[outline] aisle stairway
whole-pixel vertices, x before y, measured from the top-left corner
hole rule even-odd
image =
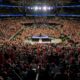
[[[24,30],[24,26],[22,26],[16,33],[9,38],[9,40],[13,40],[20,32]]]

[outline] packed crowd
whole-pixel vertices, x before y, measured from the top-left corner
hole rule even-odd
[[[73,20],[64,20],[56,19],[58,20],[51,19],[50,21],[48,20],[49,23],[55,22],[54,23],[53,25],[39,24],[35,25],[37,24],[34,24],[30,26],[29,25],[25,26],[24,30],[21,32],[20,32],[18,36],[17,35],[15,40],[17,40],[15,41],[19,40],[23,41],[24,39],[29,37],[30,35],[30,37],[34,35],[40,35],[38,34],[47,35],[53,37],[59,38],[61,35],[65,35],[72,39],[74,41],[80,43],[80,25],[79,21]],[[12,36],[15,35],[17,31],[23,27],[22,23],[25,22],[27,23],[28,22],[29,24],[30,20],[28,18],[28,21],[27,21],[24,19],[20,20],[22,19],[5,19],[7,20],[3,19],[5,20],[0,20],[0,41],[2,39],[6,40],[4,39],[8,39]],[[39,20],[36,20],[37,21],[39,22]],[[43,19],[40,20],[41,22],[42,20]],[[45,20],[44,18],[43,20]],[[32,21],[34,21],[33,19]]]
[[[7,20],[4,19],[2,20],[0,20],[0,39],[5,39],[3,40],[8,39],[17,32],[17,29],[18,31],[21,27],[21,23],[20,25],[19,20],[16,20],[12,19],[14,20],[10,19],[5,19]]]
[[[70,36],[73,41],[78,42],[80,43],[80,25],[79,21],[73,21],[75,20],[67,21],[69,20],[65,21],[64,22],[63,33],[66,35]]]
[[[72,21],[67,20],[63,20],[60,26],[59,22],[58,25],[55,26],[53,25],[39,24],[40,25],[36,24],[37,25],[33,24],[32,26],[23,26],[20,24],[20,20],[14,20],[8,19],[10,20],[5,20],[1,21],[0,19],[0,40],[2,44],[0,44],[0,80],[63,80],[80,80],[80,23],[77,21],[72,20]],[[60,38],[61,35],[65,35],[69,37],[71,39],[68,41],[66,41],[62,43],[58,44],[37,44],[33,45],[29,44],[22,44],[22,41],[31,36],[36,35],[40,35],[38,34],[48,35],[48,36]],[[24,28],[21,32],[17,34],[14,40],[10,41],[9,38],[15,34],[21,27],[24,27]]]
[[[52,37],[59,38],[63,35],[64,36],[66,36],[74,42],[76,43],[80,43],[80,25],[78,20],[78,22],[74,20],[69,21],[71,20],[66,20],[62,21],[61,25],[58,21],[58,23],[54,22],[56,23],[52,25],[41,24],[37,24],[39,25],[34,24],[31,26],[26,26],[22,32],[20,32],[20,33],[16,38],[16,40],[19,40],[24,41],[25,39],[34,35],[40,35],[38,34],[46,35]]]
[[[27,26],[22,32],[20,32],[20,34],[16,37],[16,39],[19,39],[21,40],[24,41],[26,39],[33,36],[39,36],[41,33],[42,35],[46,35],[47,36],[47,35],[51,37],[59,37],[60,35],[59,35],[59,31],[54,28],[49,28],[49,26],[45,26],[45,27],[44,26],[41,26],[40,27],[38,26],[38,27],[35,27],[32,25],[32,26]],[[36,25],[35,26],[36,26]],[[45,28],[46,27],[46,28]]]
[[[61,45],[47,44],[41,44],[33,45],[27,44],[24,46],[16,45],[12,45],[7,44],[3,45],[0,49],[0,80],[63,80],[61,79],[66,80],[80,80],[80,48],[68,47],[61,47]]]

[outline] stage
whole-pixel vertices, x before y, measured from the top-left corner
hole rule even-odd
[[[27,39],[24,40],[24,44],[28,43],[31,44],[41,44],[39,43],[43,44],[52,43],[57,44],[62,42],[62,40],[58,38],[55,38],[44,35],[38,35],[36,36],[32,36]]]

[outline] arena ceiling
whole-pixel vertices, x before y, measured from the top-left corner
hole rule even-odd
[[[38,2],[41,2],[51,4],[58,3],[63,4],[68,3],[79,2],[80,0],[0,0],[3,1],[5,3],[12,3],[20,5],[25,3],[24,2],[26,3],[24,4],[30,4]]]
[[[33,6],[36,6],[37,4],[41,6],[43,5],[54,6],[55,7],[56,6],[60,6],[60,8],[55,8],[52,10],[46,13],[49,14],[66,14],[64,13],[69,14],[80,14],[80,0],[0,0],[0,4],[3,5],[7,4],[6,5],[8,6],[4,7],[5,6],[1,7],[0,5],[0,14],[13,14],[11,13],[16,14],[25,14],[23,15],[30,14],[35,14],[35,13],[31,8],[34,7],[34,9],[35,11],[35,8],[40,8],[38,6],[36,7]],[[13,6],[23,6],[24,8],[20,7],[10,7]],[[30,6],[30,7],[30,9],[25,8],[25,7],[26,6]],[[77,3],[79,6],[78,7],[74,7]],[[36,12],[40,14],[45,12],[38,12],[38,11]],[[73,5],[73,7],[68,7],[71,5]],[[64,6],[69,6],[65,8]],[[10,5],[12,6],[9,6]],[[61,7],[62,6],[64,7]]]

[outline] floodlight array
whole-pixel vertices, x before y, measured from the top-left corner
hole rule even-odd
[[[31,7],[31,10],[38,11],[47,11],[52,10],[52,7],[48,6],[44,6],[46,5],[42,6],[35,6]]]
[[[40,5],[26,6],[20,6],[6,5],[0,4],[0,8],[11,8],[9,9],[14,8],[20,8],[27,9],[31,11],[38,12],[38,11],[42,12],[46,12],[43,14],[44,13],[41,14],[37,13],[39,14],[34,13],[36,14],[32,14],[28,15],[28,14],[23,12],[22,14],[0,14],[0,17],[5,17],[14,16],[18,17],[16,16],[56,16],[67,17],[71,17],[69,16],[74,17],[80,17],[80,14],[44,14],[47,13],[49,11],[60,8],[78,8],[80,11],[80,5],[76,5],[64,6],[52,6],[44,5]]]

